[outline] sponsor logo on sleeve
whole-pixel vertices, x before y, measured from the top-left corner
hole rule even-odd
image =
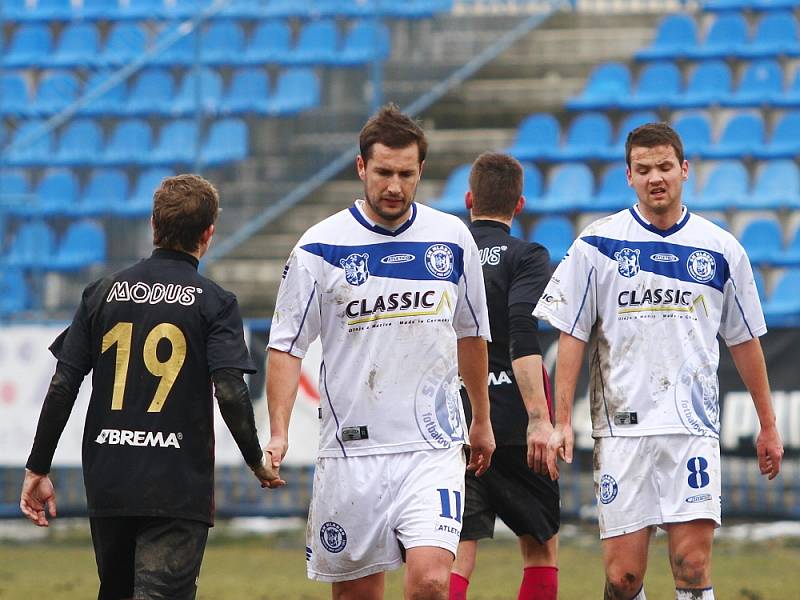
[[[686,503],[701,503],[708,502],[712,500],[712,494],[699,494],[687,497],[685,500]]]

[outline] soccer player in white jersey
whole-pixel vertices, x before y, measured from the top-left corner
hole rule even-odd
[[[489,418],[487,344],[489,329],[483,278],[477,247],[469,231],[459,219],[413,202],[428,146],[422,128],[391,104],[372,117],[361,130],[357,172],[364,185],[364,198],[306,231],[288,259],[278,296],[269,341],[267,385],[271,438],[267,448],[277,469],[286,452],[289,420],[298,387],[301,361],[310,343],[320,335],[323,359],[319,377],[321,432],[307,532],[308,575],[312,579],[331,582],[333,599],[373,600],[383,598],[384,572],[406,563],[406,598],[446,600],[449,576],[459,539],[463,506],[466,426],[459,394],[459,372],[472,400],[473,418],[469,430],[470,466],[479,476],[488,468],[495,443]]]
[[[760,471],[772,480],[779,473],[783,450],[773,411],[765,363],[759,340],[766,330],[749,259],[735,238],[709,221],[689,212],[681,200],[682,185],[689,173],[680,138],[667,124],[651,123],[631,131],[626,142],[627,180],[639,199],[635,206],[594,222],[581,233],[552,277],[533,313],[561,331],[556,370],[556,425],[548,446],[548,464],[552,478],[558,477],[557,455],[571,463],[573,448],[571,417],[575,388],[586,344],[590,342],[590,401],[594,441],[594,476],[606,576],[605,600],[643,600],[649,541],[656,525],[667,531],[676,599],[714,599],[710,570],[713,531],[720,523],[719,407],[717,371],[719,354],[718,333],[729,348],[736,366],[753,399],[761,427],[756,443]]]

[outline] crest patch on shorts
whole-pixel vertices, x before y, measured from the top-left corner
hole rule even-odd
[[[609,504],[617,497],[618,491],[618,486],[616,481],[611,475],[603,474],[600,479],[600,501],[604,504]]]
[[[325,549],[332,553],[339,553],[345,548],[347,541],[347,536],[343,527],[337,523],[328,521],[324,523],[320,529],[320,540]]]

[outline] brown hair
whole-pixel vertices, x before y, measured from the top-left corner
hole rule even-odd
[[[634,129],[628,134],[625,145],[626,161],[629,168],[631,164],[631,149],[634,147],[652,148],[657,146],[670,145],[674,148],[677,159],[681,165],[684,161],[684,151],[682,142],[680,137],[674,129],[665,123],[648,123]]]
[[[521,164],[514,157],[504,154],[487,152],[480,155],[473,163],[469,178],[469,185],[473,200],[472,209],[473,216],[489,216],[509,218],[513,216],[516,205],[522,194],[523,184],[523,170]]]
[[[190,174],[183,174],[163,179],[154,193],[153,212],[153,242],[156,247],[193,252],[198,249],[202,233],[216,221],[219,208],[219,196],[215,187],[201,176]]]
[[[384,106],[366,122],[361,131],[359,137],[360,154],[366,164],[371,157],[374,144],[379,143],[393,149],[402,149],[416,142],[418,149],[419,164],[426,159],[428,144],[424,132],[418,123],[405,114],[394,104],[390,103]]]

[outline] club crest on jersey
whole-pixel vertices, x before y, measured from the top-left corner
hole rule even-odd
[[[618,263],[618,272],[623,276],[629,278],[633,277],[640,271],[639,258],[640,250],[636,249],[632,250],[628,248],[624,248],[619,251],[614,253],[614,257]]]
[[[354,253],[340,260],[340,266],[344,269],[346,281],[352,285],[359,286],[367,281],[369,276],[368,261],[369,255],[365,253],[361,254]]]
[[[425,254],[425,261],[426,267],[431,274],[440,279],[446,279],[451,275],[454,265],[454,256],[452,251],[446,244],[434,244],[428,248]]]
[[[343,527],[337,523],[328,521],[324,523],[320,529],[320,540],[325,549],[332,553],[339,553],[345,548],[347,541],[347,536]]]
[[[696,250],[687,258],[687,267],[690,275],[697,281],[702,283],[710,281],[714,277],[716,269],[716,264],[713,256],[708,252],[701,250]]]
[[[618,485],[614,478],[608,474],[603,474],[600,479],[599,492],[600,490],[600,501],[604,504],[610,504],[617,497],[618,491]]]

